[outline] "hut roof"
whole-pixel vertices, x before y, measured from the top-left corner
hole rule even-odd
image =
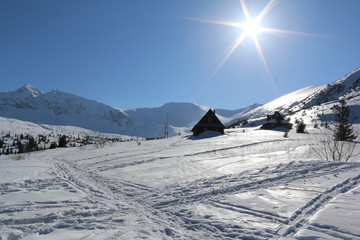
[[[225,127],[217,117],[215,114],[215,112],[210,109],[200,120],[194,127],[192,130],[193,131],[195,127],[203,127],[218,128],[222,128],[224,129]]]

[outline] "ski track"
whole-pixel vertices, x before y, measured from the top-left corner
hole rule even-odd
[[[209,204],[215,207],[225,209],[278,223],[282,226],[277,230],[261,232],[254,230],[244,229],[239,226],[213,222],[206,219],[197,217],[193,214],[184,214],[185,210],[175,212],[175,214],[182,219],[184,228],[200,231],[210,231],[213,237],[220,237],[214,233],[219,231],[224,233],[219,236],[226,237],[244,238],[257,236],[257,239],[282,238],[293,239],[293,236],[301,229],[315,227],[309,225],[308,221],[311,217],[331,200],[339,194],[347,192],[356,187],[360,184],[360,175],[355,176],[333,186],[322,192],[308,202],[301,208],[297,209],[291,217],[287,218],[266,212],[251,209],[222,202],[221,197],[225,195],[272,187],[285,184],[296,180],[329,175],[341,172],[352,170],[354,166],[359,167],[358,164],[320,163],[314,163],[312,167],[307,164],[297,166],[292,162],[286,165],[279,165],[273,169],[264,169],[258,170],[262,175],[248,172],[244,174],[224,176],[218,178],[208,179],[203,179],[187,184],[170,187],[161,191],[162,195],[157,194],[147,197],[147,201],[152,201],[154,208],[174,214],[174,209],[186,209],[186,205],[192,205],[199,202]],[[360,237],[349,233],[341,232],[340,230],[332,229],[331,235],[342,236],[346,239],[345,235],[356,237]],[[284,171],[293,167],[296,169],[289,171]],[[329,228],[321,232],[330,232]],[[164,201],[167,197],[172,199]],[[235,184],[231,186],[231,182]]]
[[[346,179],[346,180],[333,186],[309,201],[306,205],[294,212],[294,213],[289,219],[289,223],[286,227],[282,227],[279,231],[279,235],[283,237],[292,237],[300,229],[307,225],[310,218],[320,209],[339,194],[347,192],[356,187],[360,184],[360,175],[354,176],[356,177]]]
[[[96,167],[98,171],[103,171],[112,170],[120,168],[125,168],[131,166],[147,163],[150,163],[159,160],[171,159],[176,158],[183,158],[181,159],[189,158],[201,155],[221,154],[221,152],[228,152],[226,151],[250,147],[254,147],[258,145],[269,143],[278,142],[283,142],[286,140],[268,140],[264,141],[261,141],[248,144],[238,145],[233,146],[229,147],[223,147],[209,150],[186,154],[165,156],[166,157],[158,157],[147,159],[122,163],[118,164],[110,164],[114,161],[118,162],[121,158],[125,160],[129,158],[139,157],[143,157],[144,153],[143,151],[137,154],[132,154],[119,157],[114,157],[94,163],[91,163],[87,166],[92,167]],[[150,155],[155,153],[159,153],[167,149],[171,148],[175,146],[177,142],[174,142],[165,147],[161,147],[157,149],[146,152],[146,155]],[[101,156],[75,160],[76,162],[78,161],[91,160],[106,156],[112,155],[119,155],[116,153],[108,154]],[[96,166],[100,164],[106,166]]]
[[[192,181],[179,183],[161,188],[155,188],[129,181],[114,180],[100,174],[101,165],[127,157],[120,157],[121,153],[117,152],[94,157],[82,158],[75,160],[67,160],[57,156],[47,157],[52,166],[51,178],[37,179],[20,182],[0,184],[0,195],[16,192],[35,192],[61,189],[69,192],[81,194],[82,199],[67,201],[30,201],[20,204],[0,206],[0,231],[6,231],[16,229],[26,233],[48,234],[55,229],[92,230],[97,229],[113,229],[117,231],[108,239],[114,239],[134,237],[134,233],[126,227],[127,216],[136,214],[135,221],[137,225],[174,239],[287,239],[293,239],[296,233],[303,229],[308,229],[343,239],[360,239],[360,236],[334,227],[309,224],[309,220],[328,203],[338,195],[349,191],[360,185],[360,175],[344,179],[335,185],[316,193],[315,197],[293,212],[290,217],[281,216],[274,213],[253,209],[224,201],[225,196],[234,194],[286,185],[291,182],[341,173],[353,170],[360,167],[358,163],[310,162],[291,162],[261,169],[249,170],[236,174],[225,175],[218,177],[210,177],[202,171],[202,178]],[[191,209],[199,204],[204,204],[219,209],[253,217],[278,225],[277,229],[263,228],[265,229],[246,228],[236,223],[228,223],[205,216],[201,216]],[[204,154],[263,143],[268,141],[261,142],[216,149],[178,156],[177,162],[192,168],[196,172],[201,173],[198,166],[189,159],[192,156]],[[131,166],[157,160],[163,160],[170,157],[156,157],[147,159],[112,165],[108,168]],[[34,214],[35,217],[16,217],[16,213],[45,211],[45,214]],[[176,142],[169,145],[150,150],[150,154],[163,151]],[[147,233],[144,229],[144,233],[136,233],[136,238],[145,238]],[[131,158],[143,155],[143,152],[130,153]],[[152,229],[155,222],[157,229]],[[181,169],[186,166],[180,164]],[[96,159],[104,159],[97,162]]]
[[[137,220],[137,225],[147,227],[148,222],[155,223],[162,227],[162,229],[167,229],[169,225],[165,220],[166,218],[159,212],[154,212],[152,208],[150,208],[145,205],[139,205],[138,200],[140,198],[147,193],[157,191],[150,187],[140,184],[133,183],[128,181],[115,181],[108,179],[89,170],[85,170],[79,165],[63,159],[59,159],[57,160],[53,160],[54,165],[59,171],[63,179],[71,184],[76,186],[76,188],[85,192],[89,198],[91,202],[96,202],[97,204],[106,205],[110,213],[109,219],[115,217],[115,222],[118,222],[123,225],[124,221],[122,218],[123,215],[129,215],[136,214],[140,216]],[[125,233],[123,229],[108,239],[117,239]],[[116,225],[113,224],[106,227],[116,229]]]
[[[195,200],[199,201],[205,198],[211,198],[218,195],[229,194],[257,189],[260,188],[266,188],[283,184],[299,179],[305,179],[308,177],[313,177],[336,173],[340,171],[350,170],[354,167],[351,165],[341,165],[334,163],[321,164],[321,165],[314,163],[313,168],[309,169],[309,165],[305,164],[294,170],[286,171],[284,169],[291,168],[295,163],[293,161],[286,165],[279,164],[275,169],[262,169],[251,172],[250,171],[244,173],[223,176],[214,178],[197,180],[188,184],[171,186],[163,191],[163,195],[172,197],[172,201],[160,202],[155,199],[165,199],[162,195],[154,195],[149,198],[155,198],[154,207],[159,208],[167,207],[168,205],[182,203],[191,202]],[[246,173],[246,176],[241,176],[245,174]]]

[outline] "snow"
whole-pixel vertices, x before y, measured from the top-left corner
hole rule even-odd
[[[216,113],[223,123],[233,123],[246,118],[250,123],[241,127],[226,130],[224,135],[208,131],[196,137],[187,136],[188,132],[209,108],[189,103],[168,103],[161,107],[121,110],[56,90],[45,93],[29,85],[9,93],[0,93],[0,113],[19,118],[31,117],[30,123],[0,116],[0,134],[23,134],[55,136],[59,134],[89,136],[113,136],[85,129],[128,133],[150,137],[162,136],[167,117],[172,138],[145,141],[142,137],[132,141],[40,151],[19,155],[0,155],[0,239],[214,239],[360,239],[360,223],[358,219],[360,212],[360,146],[356,143],[353,157],[347,162],[328,162],[319,160],[312,147],[321,144],[324,133],[330,131],[334,117],[332,106],[338,103],[338,98],[345,98],[351,111],[349,119],[358,134],[360,127],[360,104],[359,85],[360,69],[356,69],[339,80],[326,86],[312,86],[288,94],[262,106],[255,105],[233,111],[217,109]],[[293,123],[301,118],[306,124],[305,134],[297,134],[294,129],[285,131],[259,130],[267,114],[272,114],[276,110],[288,115]],[[40,122],[45,115],[49,125]],[[8,145],[13,141],[11,137],[5,140]],[[118,138],[131,139],[121,135],[113,135]],[[330,123],[330,127],[320,126],[325,122]]]
[[[347,163],[319,161],[310,150],[309,140],[313,134],[317,134],[318,130],[308,127],[308,134],[296,134],[292,129],[288,134],[288,138],[283,138],[283,132],[259,130],[255,127],[226,130],[226,134],[214,136],[210,132],[196,139],[185,136],[178,136],[166,139],[136,142],[107,143],[102,149],[91,145],[79,148],[56,149],[30,153],[22,160],[15,160],[10,156],[0,156],[0,239],[279,239],[360,239],[360,223],[358,219],[360,211],[360,162],[356,156]]]

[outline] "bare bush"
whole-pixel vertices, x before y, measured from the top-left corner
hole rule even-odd
[[[310,144],[311,149],[317,157],[318,157],[322,160],[330,161],[347,162],[352,157],[359,155],[360,154],[354,154],[354,151],[359,139],[358,138],[353,141],[339,141],[334,138],[333,130],[327,128],[320,130],[320,134],[315,134],[312,141]]]
[[[26,154],[24,153],[20,153],[22,154],[13,154],[11,155],[11,159],[15,161],[24,160],[26,159]]]

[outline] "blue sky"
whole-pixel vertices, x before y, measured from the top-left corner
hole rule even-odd
[[[252,38],[246,37],[219,68],[229,48],[243,32],[243,28],[211,23],[205,21],[245,22],[246,18],[239,0],[96,0],[0,0],[0,72],[1,92],[14,90],[28,83],[44,91],[58,89],[123,109],[141,107],[156,107],[168,102],[191,102],[214,108],[238,109],[256,103],[266,103],[282,95],[310,85],[323,85],[336,80],[359,67],[360,51],[360,0],[302,0],[296,1],[284,0],[274,1],[272,7],[262,19],[259,26],[309,34],[294,34],[257,31],[256,36],[264,58],[261,58]],[[256,17],[270,1],[248,0],[246,5],[251,17]]]

